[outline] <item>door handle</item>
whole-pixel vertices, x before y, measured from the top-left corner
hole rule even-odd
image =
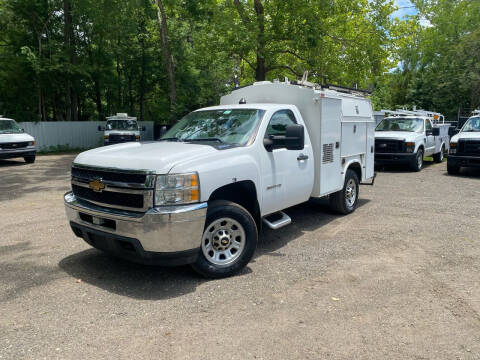
[[[299,161],[307,160],[308,159],[308,155],[302,154],[300,154],[297,158],[298,162]]]

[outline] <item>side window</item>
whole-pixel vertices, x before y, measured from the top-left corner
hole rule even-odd
[[[268,125],[266,132],[265,137],[269,137],[271,135],[280,136],[284,136],[286,133],[286,126],[297,124],[297,122],[293,113],[291,110],[280,110],[273,114]]]
[[[425,123],[425,129],[428,130],[432,130],[432,128],[433,128],[431,123],[430,120],[426,120]]]

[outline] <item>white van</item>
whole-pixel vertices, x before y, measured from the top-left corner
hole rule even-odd
[[[0,115],[0,159],[21,158],[22,156],[27,163],[35,163],[36,154],[35,139],[30,135],[24,132],[24,131],[13,119],[5,118]]]
[[[127,142],[131,142],[140,141],[140,131],[144,131],[146,127],[139,127],[136,117],[130,117],[125,113],[118,113],[114,116],[106,117],[107,121],[105,127],[99,126],[98,130],[104,132],[104,145],[109,145]]]

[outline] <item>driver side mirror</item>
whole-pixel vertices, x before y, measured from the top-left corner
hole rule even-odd
[[[102,126],[98,126],[98,131],[105,131],[105,128]]]
[[[263,140],[264,146],[267,152],[271,152],[276,148],[280,148],[284,147],[288,150],[304,150],[304,125],[295,124],[294,125],[290,125],[285,128],[285,136],[275,135],[271,135]]]
[[[436,127],[435,126],[432,130],[432,135],[435,136],[440,136],[440,128]]]
[[[295,124],[296,125],[291,125],[287,126],[286,130],[285,143],[287,150],[303,150],[304,148],[304,127],[303,125]]]

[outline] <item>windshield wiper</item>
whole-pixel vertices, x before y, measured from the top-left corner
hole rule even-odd
[[[224,143],[224,141],[218,138],[200,138],[190,139],[186,138],[188,139],[183,139],[183,141],[195,142],[197,141],[201,142],[202,141],[214,141],[222,143]]]
[[[169,137],[167,138],[162,138],[158,140],[161,141],[176,141],[176,142],[180,141],[180,139],[176,137]]]

